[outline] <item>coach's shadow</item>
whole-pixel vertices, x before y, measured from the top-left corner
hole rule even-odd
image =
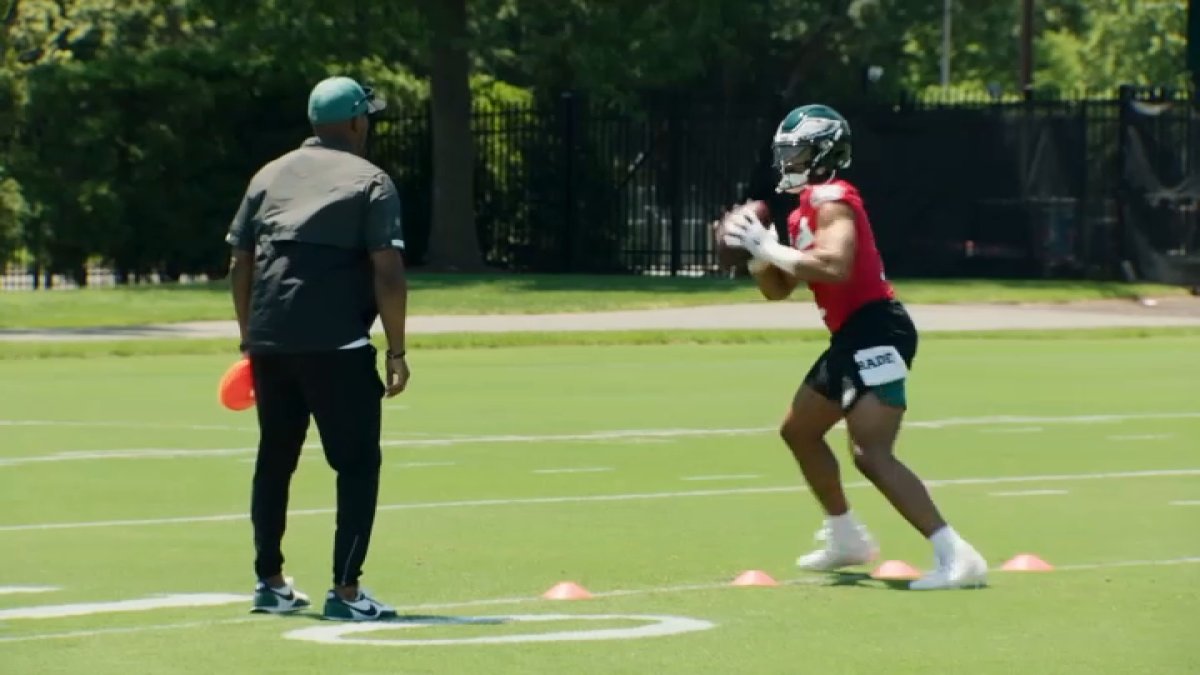
[[[389,624],[436,625],[499,625],[507,622],[502,618],[438,615],[401,614],[394,618],[362,623]],[[322,622],[332,622],[324,618],[320,613],[314,612],[305,613],[299,612],[290,614],[278,615],[283,618],[306,619]]]

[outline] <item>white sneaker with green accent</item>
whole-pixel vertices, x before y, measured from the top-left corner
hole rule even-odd
[[[796,564],[798,568],[810,571],[829,572],[845,567],[866,564],[875,559],[878,554],[878,547],[864,526],[857,524],[849,515],[832,518],[827,518],[824,526],[816,533],[815,540],[825,545],[798,558]]]
[[[308,596],[294,588],[292,577],[286,577],[284,587],[275,588],[260,580],[255,587],[251,613],[284,614],[294,612],[309,607],[311,603]]]
[[[936,564],[934,569],[908,585],[910,590],[938,590],[962,588],[978,588],[986,585],[988,567],[985,559],[976,549],[965,541],[958,540],[948,552],[935,551]]]

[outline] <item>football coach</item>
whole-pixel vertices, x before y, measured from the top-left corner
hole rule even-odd
[[[407,291],[400,203],[396,186],[385,172],[364,158],[371,115],[385,108],[384,101],[349,77],[332,77],[319,82],[311,91],[307,110],[314,134],[298,148],[266,164],[252,178],[225,239],[233,249],[230,276],[234,307],[242,338],[241,351],[251,359],[260,436],[251,497],[256,583],[252,612],[281,614],[307,608],[311,602],[284,577],[281,544],[285,529],[290,485],[312,417],[315,421],[327,461],[337,474],[337,515],[333,548],[332,587],[326,596],[323,614],[328,619],[360,621],[395,617],[395,610],[371,597],[358,585],[373,529],[379,485],[382,399],[403,392],[411,374],[404,358]],[[379,317],[389,346],[385,356],[386,385],[381,379],[368,331]]]

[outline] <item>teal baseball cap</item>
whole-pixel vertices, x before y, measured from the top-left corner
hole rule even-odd
[[[308,116],[311,124],[327,124],[345,121],[360,116],[378,112],[386,108],[386,102],[369,87],[364,87],[352,78],[341,76],[327,78],[316,84],[310,94],[308,104]]]

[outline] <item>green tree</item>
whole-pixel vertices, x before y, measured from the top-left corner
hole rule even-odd
[[[1185,59],[1187,10],[1186,3],[1179,0],[1089,0],[1062,4],[1066,7],[1047,9],[1044,18],[1049,25],[1039,38],[1037,82],[1044,87],[1068,91],[1074,89],[1111,90],[1123,84],[1160,85],[1186,87],[1188,77]],[[1079,18],[1068,23],[1055,20],[1060,14]]]

